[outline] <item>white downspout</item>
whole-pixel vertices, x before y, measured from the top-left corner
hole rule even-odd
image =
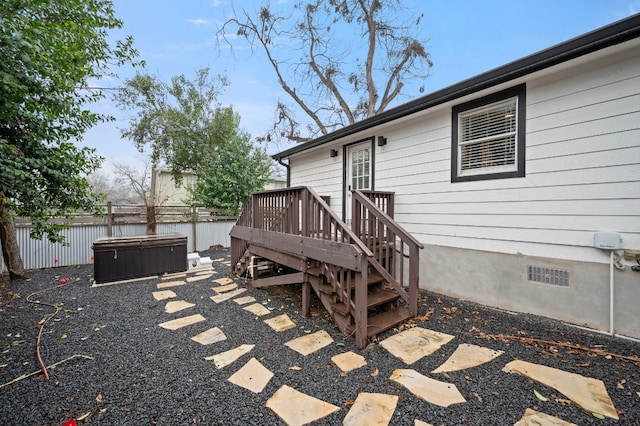
[[[614,325],[614,251],[610,249],[610,281],[609,285],[610,287],[609,291],[610,303],[609,309],[610,309],[609,315],[610,333],[611,336],[615,336]]]

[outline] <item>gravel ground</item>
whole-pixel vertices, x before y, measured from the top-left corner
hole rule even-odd
[[[316,424],[340,424],[360,391],[399,395],[399,401],[391,425],[413,425],[416,418],[436,425],[510,425],[519,420],[528,407],[579,424],[640,424],[640,364],[555,346],[492,338],[487,335],[501,334],[577,344],[626,356],[640,356],[640,344],[580,330],[540,317],[504,312],[426,292],[422,296],[417,326],[454,335],[455,340],[409,367],[375,343],[361,351],[331,323],[317,303],[313,305],[311,319],[300,316],[300,297],[293,286],[268,290],[248,288],[242,296],[251,295],[278,314],[287,313],[299,327],[278,333],[231,301],[216,304],[210,300],[212,279],[227,276],[228,268],[214,262],[216,273],[212,278],[173,288],[178,298],[197,304],[193,307],[170,315],[164,311],[165,301],[156,301],[152,296],[159,279],[92,288],[93,265],[31,271],[29,280],[12,283],[10,289],[20,297],[0,307],[0,385],[39,369],[35,349],[40,320],[54,311],[49,307],[26,302],[30,293],[58,285],[61,276],[70,283],[38,295],[34,299],[58,305],[61,311],[45,326],[40,350],[47,366],[78,354],[92,358],[75,357],[51,370],[49,381],[40,374],[0,388],[0,424],[5,425],[59,425],[72,418],[85,418],[77,424],[132,425],[181,425],[200,424],[275,425],[283,423],[264,404],[284,384],[342,408]],[[501,371],[505,364],[518,358],[603,380],[621,420],[601,420],[581,410],[558,392],[520,376]],[[412,368],[428,376],[455,384],[468,402],[444,408],[423,401],[388,379],[396,368]],[[428,374],[448,358],[460,343],[470,343],[504,351],[502,356],[481,366],[441,376]],[[262,393],[255,394],[226,380],[253,356],[275,374]],[[324,329],[335,339],[333,344],[304,358],[284,345],[290,339]],[[254,349],[238,361],[218,371],[205,357],[234,348],[242,344],[256,344]],[[364,356],[368,365],[345,375],[330,361],[333,355],[351,350]],[[172,332],[157,326],[159,322],[199,313],[207,320]],[[205,346],[190,340],[192,336],[215,326],[222,328],[228,340]],[[228,255],[227,251],[203,253],[214,259]],[[549,399],[541,402],[534,394],[534,388]],[[379,336],[381,340],[397,332],[393,330]]]

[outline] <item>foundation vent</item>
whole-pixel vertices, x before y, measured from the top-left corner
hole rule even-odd
[[[530,264],[527,268],[527,275],[529,281],[553,285],[568,287],[569,285],[569,271],[539,266],[531,266]]]

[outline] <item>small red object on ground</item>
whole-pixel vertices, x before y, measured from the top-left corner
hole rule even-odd
[[[61,425],[64,426],[77,426],[75,419],[71,419],[69,420],[63,424]]]
[[[61,284],[65,284],[67,281],[68,280],[64,277],[61,277],[59,280],[59,281]]]

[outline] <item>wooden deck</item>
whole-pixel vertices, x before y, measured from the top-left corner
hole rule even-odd
[[[364,348],[369,338],[416,315],[419,283],[419,250],[424,247],[393,220],[393,193],[354,191],[352,199],[352,228],[348,227],[318,194],[307,186],[254,193],[230,234],[233,271],[238,276],[250,272],[255,287],[300,283],[303,303],[302,310],[304,315],[309,315],[310,293],[312,288],[343,333],[355,335],[357,347]]]

